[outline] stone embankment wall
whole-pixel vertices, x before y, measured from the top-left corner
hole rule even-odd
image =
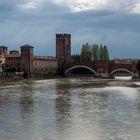
[[[17,75],[13,72],[0,72],[0,80],[5,80],[9,81],[13,80],[17,80],[20,79],[18,80],[23,79],[23,76],[21,75]]]

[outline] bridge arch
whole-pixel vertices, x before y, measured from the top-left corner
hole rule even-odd
[[[117,72],[122,71],[128,73],[130,75],[132,75],[132,72],[127,69],[123,68],[119,68],[121,69],[116,69],[111,72],[110,74],[111,76],[115,74]]]
[[[94,73],[92,74],[98,75],[95,70],[94,70],[91,68],[87,66],[81,65],[77,65],[79,66],[73,66],[68,69],[65,71],[65,75],[69,73],[67,72],[69,72],[77,68],[83,68],[87,69],[92,72]]]

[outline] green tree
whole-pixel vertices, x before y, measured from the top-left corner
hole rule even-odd
[[[100,50],[99,54],[100,58],[99,60],[103,61],[104,60],[109,60],[109,55],[108,50],[106,44],[105,46],[101,45],[100,44],[100,48],[99,52]]]
[[[108,50],[106,44],[104,47],[104,60],[109,60],[109,55]]]
[[[103,46],[101,44],[100,47],[99,54],[101,62],[103,59],[104,61],[104,53]]]
[[[92,62],[95,61],[99,60],[99,46],[97,44],[93,44],[95,45],[92,45],[92,51],[91,49],[92,53],[91,54],[93,55],[91,56],[92,58]]]
[[[91,60],[91,46],[87,43],[85,44],[83,44],[81,51],[81,52],[80,56],[82,61],[85,62],[90,62]]]
[[[81,61],[84,61],[85,57],[85,47],[86,47],[84,43],[82,46],[80,57]]]
[[[92,46],[87,43],[85,45],[84,43],[81,50],[80,59],[81,61],[86,62],[94,62],[99,60],[103,61],[104,60],[109,60],[109,55],[108,50],[106,45],[102,46],[104,45],[100,45],[100,46],[96,44],[92,45]]]

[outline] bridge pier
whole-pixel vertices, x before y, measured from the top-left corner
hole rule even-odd
[[[109,73],[98,73],[98,76],[104,78],[109,78],[110,77]]]

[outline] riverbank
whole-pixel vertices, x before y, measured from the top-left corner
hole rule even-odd
[[[114,85],[118,85],[118,86],[125,82],[125,83],[129,83],[127,84],[128,86],[131,85],[131,86],[135,87],[140,85],[136,85],[134,84],[132,85],[132,82],[140,82],[140,79],[124,79],[126,78],[122,79],[123,78],[119,79],[115,79],[107,78],[109,79],[104,78],[100,78],[88,77],[64,77],[53,74],[48,74],[50,75],[46,74],[48,75],[39,75],[36,77],[29,78],[25,79],[21,76],[20,77],[18,76],[19,77],[15,76],[14,78],[10,78],[2,79],[0,81],[0,86],[2,86],[6,84],[8,84],[20,82],[24,81],[27,82],[33,81],[44,80],[57,79],[61,79],[60,83],[61,82],[62,82],[63,79],[69,79],[86,80],[87,78],[89,84],[91,82],[92,85],[94,83],[99,84],[113,86],[114,83]],[[106,84],[108,83],[113,83],[111,84]]]
[[[53,74],[39,75],[33,76],[30,78],[24,78],[23,76],[19,75],[15,75],[11,77],[7,77],[0,79],[0,85],[5,85],[7,83],[11,83],[16,82],[14,83],[18,82],[23,81],[28,81],[43,80],[55,79],[64,78],[62,76],[58,76],[58,75],[51,73]]]

